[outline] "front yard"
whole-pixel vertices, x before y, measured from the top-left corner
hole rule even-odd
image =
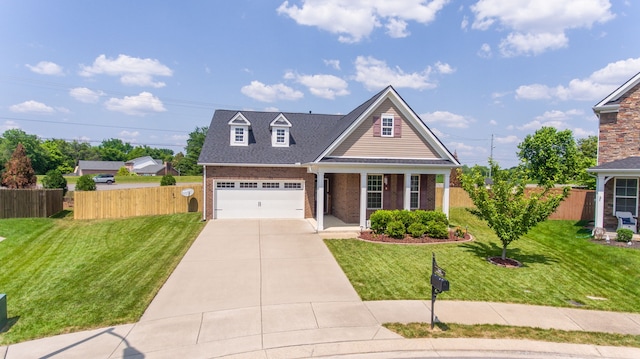
[[[0,293],[7,293],[9,323],[13,325],[8,332],[0,334],[0,345],[78,330],[132,322],[137,321],[203,227],[200,213],[182,214],[112,220],[74,221],[70,216],[60,219],[0,219],[0,236],[7,238],[0,242]]]
[[[501,245],[497,238],[485,224],[460,207],[451,210],[451,222],[468,230],[477,240],[460,244],[415,245],[396,245],[372,243],[351,239],[325,241],[363,300],[406,299],[430,299],[431,289],[429,282],[432,252],[436,254],[438,264],[447,271],[447,278],[451,284],[451,290],[438,296],[439,300],[463,300],[505,302],[568,307],[577,306],[587,309],[633,312],[640,312],[640,250],[599,245],[584,237],[590,233],[573,221],[547,221],[540,224],[527,235],[510,245],[506,255],[523,263],[524,267],[515,269],[495,266],[487,262],[486,257],[500,255]]]

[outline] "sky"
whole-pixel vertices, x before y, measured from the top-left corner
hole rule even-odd
[[[456,152],[461,163],[486,165],[491,156],[504,168],[518,164],[517,145],[544,125],[573,131],[575,139],[597,134],[598,122],[591,107],[640,71],[640,2],[628,0],[393,0],[291,0],[177,1],[151,0],[69,1],[0,0],[0,133],[15,127],[45,139],[56,138],[85,141],[97,146],[104,139],[116,138],[134,144],[184,151],[188,134],[198,127],[208,126],[215,109],[346,114],[390,84],[450,150]]]

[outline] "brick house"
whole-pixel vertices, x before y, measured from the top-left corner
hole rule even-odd
[[[640,173],[640,72],[625,83],[592,108],[599,120],[598,155],[597,165],[587,170],[597,176],[596,195],[596,214],[595,223],[596,227],[616,228],[618,222],[614,212],[621,211],[631,212],[634,216],[638,216],[638,193]]]
[[[303,113],[215,110],[198,162],[204,169],[204,219],[239,218],[315,218],[318,230],[324,230],[324,215],[332,215],[347,223],[367,227],[367,219],[376,209],[435,209],[436,175],[444,175],[443,212],[448,213],[449,178],[452,169],[461,166],[457,160],[391,86],[381,91],[346,115],[335,115]]]

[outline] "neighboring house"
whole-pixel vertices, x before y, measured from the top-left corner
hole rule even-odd
[[[156,160],[149,156],[143,156],[126,162],[125,166],[131,173],[135,173],[139,175],[146,176],[153,176],[157,175],[161,176],[167,174],[176,175],[178,174],[176,170],[172,168],[171,164],[167,162],[163,162],[162,160]]]
[[[346,115],[333,115],[304,113],[215,110],[198,162],[204,166],[205,203],[204,219],[239,218],[316,218],[318,230],[324,230],[324,214],[330,214],[347,223],[356,223],[366,229],[369,215],[378,209],[435,209],[436,175],[444,175],[443,211],[448,214],[449,206],[449,180],[451,169],[461,166],[455,158],[390,85]]]
[[[638,217],[638,193],[640,173],[640,72],[593,107],[593,110],[599,119],[598,159],[597,166],[587,170],[597,175],[595,227],[616,228],[618,221],[614,213],[618,211],[627,211]]]
[[[115,175],[120,168],[124,166],[124,161],[95,161],[79,160],[75,170],[74,174],[78,176],[86,175],[105,174],[111,174]]]

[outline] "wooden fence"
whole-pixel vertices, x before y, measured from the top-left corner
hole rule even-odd
[[[88,191],[74,191],[74,219],[96,219],[119,218],[138,216],[198,212],[202,212],[203,187],[200,183],[186,186],[168,186],[112,190]],[[181,192],[188,188],[194,189],[194,194],[189,197],[184,197]]]
[[[51,216],[63,210],[63,189],[0,189],[0,218],[20,218],[47,217]]]
[[[568,197],[564,200],[553,214],[548,218],[556,220],[593,220],[595,215],[595,192],[592,190],[576,189],[572,189]],[[466,192],[461,188],[453,186],[450,190],[450,207],[474,207],[473,203]],[[443,188],[439,186],[436,190],[436,208],[442,208],[442,198]]]

